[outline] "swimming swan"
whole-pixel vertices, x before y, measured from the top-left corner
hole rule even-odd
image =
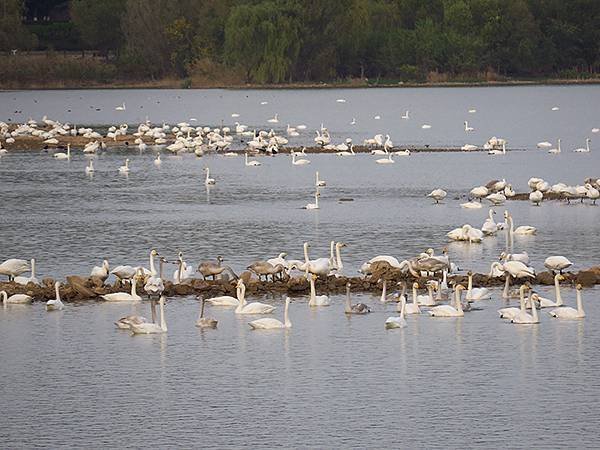
[[[436,306],[427,312],[433,317],[463,317],[464,315],[461,300],[461,293],[463,289],[464,291],[464,286],[459,284],[455,288],[454,294],[455,296],[455,307],[448,305],[442,305]]]
[[[526,312],[525,306],[525,302],[524,293],[529,288],[525,285],[522,285],[519,290],[520,302],[520,308],[514,307],[508,307],[502,308],[497,311],[499,314],[500,318],[505,319],[512,320],[515,316],[521,312]]]
[[[9,297],[6,291],[0,291],[0,293],[3,297],[3,303],[4,305],[13,304],[28,304],[32,302],[32,297],[28,295],[24,294],[15,294]]]
[[[166,323],[165,313],[164,309],[165,299],[161,294],[159,301],[160,311],[160,325],[153,323],[131,323],[130,328],[133,334],[160,334],[165,333],[168,331]]]
[[[345,314],[352,314],[363,315],[371,312],[370,308],[366,305],[362,303],[351,304],[350,296],[350,292],[351,284],[348,282],[346,285],[346,294],[345,311],[344,309]]]
[[[387,318],[385,322],[385,329],[389,329],[402,328],[407,326],[407,323],[405,319],[405,312],[406,302],[405,298],[401,298],[401,302],[400,315],[398,316],[392,316]]]
[[[308,306],[312,307],[325,306],[330,306],[330,301],[328,295],[322,295],[316,296],[315,281],[317,276],[313,274],[310,277],[310,296]]]
[[[46,303],[46,310],[49,311],[56,311],[64,309],[64,305],[60,298],[60,291],[59,293],[60,282],[56,281],[58,282],[55,282],[55,299],[49,300]]]
[[[235,311],[236,314],[267,314],[271,313],[275,310],[274,306],[269,305],[257,302],[250,303],[246,303],[245,298],[245,286],[241,279],[237,282],[240,284],[240,302]]]
[[[204,313],[205,301],[204,299],[201,299],[201,304],[199,316],[196,322],[196,326],[202,328],[216,328],[218,323],[218,321],[217,320],[212,318],[204,317]]]
[[[289,319],[289,306],[291,302],[290,297],[286,297],[285,303],[284,314],[284,323],[278,320],[273,318],[263,318],[259,319],[249,322],[249,326],[254,330],[263,329],[287,329],[292,327],[292,323]]]
[[[38,285],[39,283],[36,277],[36,269],[35,271],[36,262],[34,258],[33,257],[30,261],[31,267],[31,275],[30,277],[18,276],[13,279],[14,282],[21,285],[26,285],[30,283],[32,283]]]
[[[575,320],[579,320],[585,318],[585,313],[583,309],[582,299],[581,295],[582,285],[577,283],[576,290],[576,295],[577,309],[570,307],[562,307],[553,309],[549,313],[552,317],[560,319]]]
[[[137,294],[136,291],[137,280],[139,279],[139,276],[135,275],[131,283],[131,293],[121,292],[107,294],[100,296],[105,300],[111,302],[134,302],[141,301],[142,297]]]
[[[405,313],[408,314],[421,314],[421,311],[418,304],[417,294],[417,290],[419,286],[418,283],[414,282],[412,286],[412,303],[406,305]]]

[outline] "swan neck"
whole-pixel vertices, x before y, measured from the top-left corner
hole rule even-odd
[[[316,301],[316,295],[315,282],[313,277],[311,277],[310,280],[310,294],[309,305],[313,305]]]
[[[343,268],[343,264],[341,258],[341,250],[339,246],[336,246],[336,256],[337,262],[336,260],[337,265],[337,269],[340,270]]]
[[[504,288],[503,293],[503,297],[508,299],[509,295],[510,275],[509,273],[510,272],[506,272],[506,279]]]
[[[164,300],[161,298],[159,302],[160,304],[160,324],[161,330],[165,332],[167,331],[167,327],[166,322],[164,308]]]
[[[345,311],[350,313],[351,309],[350,294],[350,290],[351,289],[347,288],[346,293]]]
[[[137,280],[133,279],[131,281],[131,295],[132,297],[136,297],[137,296],[136,289],[137,284]]]
[[[284,324],[286,328],[290,328],[291,327],[291,323],[289,319],[289,307],[290,301],[288,300],[286,300],[284,311]]]
[[[471,275],[468,276],[468,280],[467,297],[468,297],[471,295],[472,291],[472,284],[473,276]]]
[[[563,304],[563,302],[560,289],[560,284],[558,278],[559,277],[555,277],[555,290],[556,302],[556,306],[562,306]]]
[[[519,290],[520,304],[520,310],[524,312],[525,310],[526,312],[525,301],[524,295],[522,290]]]
[[[60,301],[60,295],[59,288],[59,284],[55,284],[55,290],[56,300]]]
[[[150,269],[152,276],[154,276],[156,275],[156,271],[154,263],[154,256],[152,251],[150,254],[150,261],[149,259],[150,265]]]
[[[461,298],[461,291],[458,289],[456,289],[455,292],[455,299],[456,307],[457,311],[461,312],[463,311],[462,307]]]
[[[35,259],[31,259],[30,264],[31,262],[31,278],[35,278],[36,274],[35,265]]]
[[[404,297],[402,297],[401,300],[401,305],[400,316],[403,320],[405,317],[405,315],[406,301]]]
[[[5,305],[8,301],[8,296],[6,291],[1,291],[0,294],[2,294],[3,302]]]
[[[387,280],[384,280],[383,283],[381,298],[381,301],[384,302],[385,302],[387,295]]]
[[[538,314],[536,306],[534,301],[530,299],[531,301],[532,317],[535,323],[536,322],[538,321]]]
[[[576,295],[577,310],[579,315],[583,315],[584,313],[582,299],[581,290],[578,289]]]
[[[414,306],[415,305],[417,305],[417,290],[413,285],[412,294],[413,292],[412,298]]]

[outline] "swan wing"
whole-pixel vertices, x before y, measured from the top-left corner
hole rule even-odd
[[[452,317],[461,315],[458,310],[453,307],[449,305],[440,305],[433,308],[429,311],[429,314],[434,317]]]
[[[576,309],[571,307],[560,307],[554,309],[549,312],[550,315],[556,318],[563,319],[576,319],[581,317]]]
[[[218,297],[215,297],[204,300],[214,306],[238,306],[240,301],[236,298],[231,296],[222,296]]]
[[[272,313],[276,308],[273,306],[257,302],[253,302],[248,304],[243,307],[241,313],[244,314],[265,314]]]
[[[249,322],[249,326],[253,329],[273,329],[284,328],[284,324],[277,319],[269,318],[262,318],[251,322]]]

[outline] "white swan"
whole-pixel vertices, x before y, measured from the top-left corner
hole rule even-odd
[[[311,210],[320,209],[318,200],[320,196],[320,194],[317,190],[314,195],[315,201],[314,203],[309,203],[304,206],[303,209]]]
[[[378,164],[392,164],[396,162],[392,159],[393,154],[389,153],[387,158],[376,159],[378,160],[374,161]]]
[[[570,267],[573,263],[563,256],[551,256],[546,258],[544,262],[544,266],[552,272],[559,271],[562,275],[562,271]]]
[[[325,187],[326,185],[326,181],[319,178],[319,173],[320,172],[316,171],[316,177],[315,186],[318,187]]]
[[[406,110],[404,114],[401,116],[401,120],[402,119],[406,120],[410,118],[409,115],[409,110]]]
[[[122,292],[100,295],[105,300],[111,302],[137,302],[142,300],[142,297],[137,294],[136,289],[137,281],[139,278],[139,276],[135,275],[131,283],[131,293]]]
[[[205,169],[204,167],[205,174],[206,172],[204,184],[207,186],[216,184],[216,180],[215,179],[210,177],[210,170],[207,166]]]
[[[159,300],[160,314],[160,325],[153,323],[144,322],[142,323],[131,323],[130,328],[133,334],[160,334],[168,332],[166,321],[164,308],[165,302],[165,298],[161,295]]]
[[[279,123],[278,116],[278,114],[275,114],[273,118],[268,119],[267,122],[272,123]]]
[[[183,256],[182,252],[178,252],[178,268],[174,271],[173,276],[173,281],[176,285],[190,278],[192,278],[195,272],[193,265],[187,263],[183,260]]]
[[[66,153],[62,152],[58,152],[53,154],[53,156],[55,159],[64,160],[69,160],[71,156],[70,145],[71,144],[67,144],[67,151]]]
[[[310,160],[306,159],[302,159],[296,160],[296,153],[293,153],[292,156],[292,164],[295,165],[299,166],[300,165],[306,165],[310,164]]]
[[[248,155],[249,154],[245,153],[245,165],[249,167],[256,167],[261,165],[261,163],[256,160],[250,160],[248,159]]]
[[[537,190],[532,192],[529,195],[529,199],[534,205],[539,206],[542,201],[544,197],[543,193],[541,191]]]
[[[109,264],[107,260],[105,260],[107,259],[103,260],[102,266],[94,266],[91,271],[90,273],[90,277],[96,277],[104,281],[108,278],[109,274]]]
[[[90,159],[88,164],[85,169],[85,173],[88,174],[93,174],[95,171],[95,169],[93,165],[93,161],[94,160]]]
[[[447,196],[447,192],[442,189],[437,188],[431,191],[427,196],[428,197],[432,198],[435,200],[436,204],[443,200]]]
[[[308,242],[303,243],[304,257],[305,259],[303,264],[297,267],[301,270],[305,271],[307,279],[310,273],[314,274],[318,276],[327,276],[331,269],[329,258],[319,258],[314,260],[310,260],[308,254],[308,249],[310,246]]]
[[[566,280],[561,274],[556,274],[554,278],[555,296],[555,301],[545,298],[538,296],[540,295],[534,294],[537,296],[537,300],[540,304],[540,308],[555,307],[562,307],[564,303],[561,295],[560,286],[560,281]]]
[[[159,152],[154,160],[154,164],[157,166],[160,166],[162,162],[161,160],[161,156]]]
[[[518,314],[522,312],[526,312],[525,303],[524,293],[529,288],[525,285],[522,285],[519,290],[520,302],[520,308],[514,307],[507,307],[499,309],[498,311],[500,318],[510,320],[514,319]]]
[[[34,258],[33,257],[30,261],[31,269],[31,276],[29,277],[19,276],[15,277],[13,281],[18,284],[22,285],[26,285],[30,283],[37,285],[39,284],[39,282],[36,277],[36,272],[35,268],[36,262]]]
[[[542,141],[544,142],[538,142],[536,146],[541,149],[548,149],[552,147],[552,145],[551,143],[547,141]]]
[[[589,153],[590,151],[590,145],[591,139],[587,138],[586,139],[586,147],[584,148],[577,148],[573,150],[574,152],[581,153]]]
[[[527,313],[527,311],[520,311],[515,317],[511,319],[511,323],[518,324],[540,324],[539,318],[535,304],[532,300],[531,305],[531,314]]]
[[[553,154],[557,154],[561,153],[561,139],[558,139],[557,142],[557,147],[552,149],[548,150],[548,153]]]
[[[459,205],[463,208],[468,209],[480,209],[482,208],[482,204],[480,203],[469,201],[471,202],[462,203]]]
[[[206,303],[207,302],[214,306],[232,307],[236,307],[240,305],[240,299],[243,294],[241,291],[243,288],[245,293],[245,285],[243,285],[243,282],[240,278],[236,286],[237,297],[227,296],[222,296],[214,297],[206,299]]]
[[[145,317],[137,315],[128,315],[130,316],[125,316],[119,319],[115,323],[116,327],[120,329],[124,329],[131,330],[131,324],[136,324],[138,325],[143,323],[147,323],[149,321]]]
[[[460,299],[462,290],[464,290],[464,286],[460,285],[455,286],[454,294],[455,306],[447,305],[442,305],[436,306],[427,312],[433,317],[464,317],[464,312],[462,307],[461,298]]]
[[[436,300],[434,299],[433,292],[434,287],[436,282],[429,282],[428,281],[427,286],[428,293],[424,295],[417,295],[417,303],[421,306],[436,306]]]
[[[118,171],[121,173],[128,173],[130,172],[129,163],[130,160],[127,158],[125,161],[124,165],[119,167]]]
[[[28,295],[24,294],[14,294],[9,297],[6,291],[0,291],[0,293],[3,297],[3,305],[14,304],[28,304],[32,302],[32,297]]]
[[[493,217],[493,215],[497,213],[494,210],[490,209],[488,213],[488,217],[481,227],[481,231],[486,235],[495,235],[498,230],[498,226]]]
[[[349,151],[340,151],[335,154],[338,156],[344,157],[348,157],[355,156],[356,155],[354,151],[354,145],[352,144],[351,143]]]
[[[292,323],[289,319],[289,306],[291,302],[290,297],[286,297],[285,303],[284,314],[284,323],[278,320],[273,318],[263,318],[259,319],[249,322],[249,326],[254,330],[261,329],[287,329],[292,327]]]
[[[115,110],[118,111],[124,111],[126,110],[126,106],[124,102],[123,101],[122,105],[115,107]]]
[[[470,270],[468,273],[468,283],[466,296],[466,300],[471,301],[477,301],[491,298],[491,294],[488,288],[473,288],[472,283],[473,285],[473,274]]]
[[[310,295],[309,299],[308,306],[312,307],[325,306],[330,306],[330,298],[326,295],[322,295],[316,296],[315,281],[317,276],[313,274],[310,277]]]
[[[585,313],[583,309],[583,306],[581,294],[582,286],[581,284],[576,284],[576,297],[577,309],[570,307],[562,307],[551,310],[549,313],[552,317],[560,319],[579,320],[585,318]]]
[[[402,328],[407,326],[407,323],[405,319],[405,314],[406,300],[405,298],[401,298],[400,316],[392,316],[387,318],[385,322],[385,329],[389,329]]]
[[[160,295],[164,290],[164,284],[162,279],[158,274],[155,267],[154,261],[154,257],[159,256],[158,252],[153,248],[150,253],[149,262],[150,260],[150,276],[146,280],[144,286],[144,290],[149,296],[154,295]]]
[[[419,286],[418,283],[414,282],[412,286],[412,303],[406,305],[405,313],[408,314],[421,314],[421,311],[419,305],[418,306],[417,290]]]
[[[517,234],[518,235],[531,235],[536,234],[537,230],[535,227],[531,226],[524,225],[520,226],[515,229],[514,226],[512,216],[505,210],[504,216],[507,223],[509,227],[509,235]]]
[[[10,282],[17,276],[30,270],[29,266],[27,261],[22,259],[16,259],[12,258],[14,259],[9,259],[0,264],[0,275],[7,275]]]
[[[269,305],[257,302],[247,303],[245,299],[245,286],[241,279],[238,282],[240,288],[239,293],[239,305],[236,307],[235,312],[237,314],[267,314],[271,313],[275,310],[274,306]]]
[[[470,126],[469,127],[468,121],[464,121],[464,128],[465,132],[470,132],[474,131],[474,128]]]
[[[55,311],[64,309],[64,305],[62,301],[61,301],[59,289],[60,285],[59,281],[55,282],[55,299],[48,300],[46,303],[46,310],[49,311]]]

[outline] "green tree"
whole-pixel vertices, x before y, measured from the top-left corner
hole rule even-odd
[[[121,30],[121,17],[123,16],[125,5],[125,0],[72,0],[70,7],[70,11],[72,19],[80,34],[84,42],[88,48],[102,51],[106,54],[111,50],[117,50],[122,44],[124,39]]]
[[[0,51],[23,50],[27,50],[35,47],[37,41],[34,35],[30,33],[22,24],[21,19],[24,9],[22,0],[0,0]]]

